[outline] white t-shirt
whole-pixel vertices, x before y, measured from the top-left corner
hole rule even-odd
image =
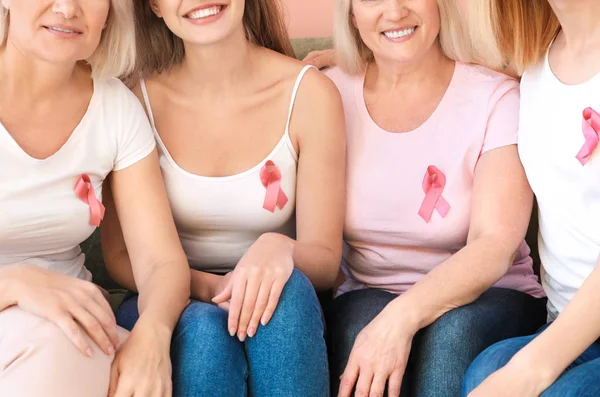
[[[542,266],[542,282],[549,299],[548,308],[550,320],[555,318],[565,307],[595,267],[600,255],[600,146],[596,149],[586,164],[582,165],[576,157],[585,142],[582,125],[584,109],[590,107],[600,113],[600,73],[585,83],[577,85],[564,85],[552,72],[547,57],[543,63],[527,71],[522,79],[519,142],[520,155],[530,183],[539,203],[539,247]]]
[[[31,157],[22,150],[8,132],[0,124],[0,266],[25,263],[35,265],[89,281],[92,276],[84,266],[85,257],[79,246],[96,228],[90,225],[90,207],[77,196],[74,187],[83,174],[90,176],[97,198],[101,200],[102,183],[110,172],[126,168],[148,156],[156,146],[152,131],[144,111],[137,98],[117,79],[94,81],[94,92],[87,111],[69,139],[58,152],[43,161]]]

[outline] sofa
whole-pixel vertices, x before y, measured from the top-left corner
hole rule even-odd
[[[118,286],[109,276],[105,268],[102,256],[99,231],[97,230],[91,237],[82,244],[82,249],[86,256],[86,265],[93,275],[93,281],[105,289],[110,292],[110,303],[113,308],[117,308],[127,291]],[[297,58],[302,59],[311,51],[332,48],[332,40],[328,37],[317,37],[315,38],[303,38],[291,39]],[[537,213],[535,209],[534,210],[530,225],[526,239],[532,251],[532,255],[536,272],[539,272],[539,257],[537,253]]]

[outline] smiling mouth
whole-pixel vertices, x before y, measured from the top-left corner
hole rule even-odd
[[[225,7],[224,5],[217,5],[210,7],[193,11],[184,16],[187,18],[193,20],[199,20],[211,17],[217,15],[223,11]]]
[[[415,27],[399,30],[381,32],[383,33],[381,34],[390,39],[397,39],[405,37],[410,35],[417,29],[416,25]]]
[[[57,32],[57,33],[70,34],[78,35],[82,34],[82,32],[77,30],[68,28],[53,26],[44,26],[44,28],[50,31]]]

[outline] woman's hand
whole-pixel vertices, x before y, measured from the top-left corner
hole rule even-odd
[[[141,317],[128,338],[117,352],[112,365],[109,391],[108,396],[113,397],[172,397],[172,374],[170,356],[170,347],[172,332],[168,329],[156,326],[150,321],[144,321]]]
[[[6,275],[10,280],[11,289],[15,290],[15,298],[14,303],[23,310],[52,322],[58,326],[83,354],[91,357],[93,353],[86,334],[108,355],[113,355],[119,345],[116,322],[112,309],[98,287],[92,283],[30,265],[14,265],[7,269]]]
[[[356,385],[355,397],[383,396],[386,385],[388,382],[388,393],[389,397],[399,397],[405,369],[408,361],[412,340],[418,329],[394,309],[392,302],[368,325],[360,333],[356,339],[346,367],[341,379],[339,397],[351,397],[354,386]]]
[[[229,302],[228,330],[232,336],[236,334],[241,341],[245,340],[246,336],[254,337],[260,323],[265,326],[270,320],[275,311],[282,292],[294,269],[293,251],[294,247],[294,241],[284,235],[273,233],[268,233],[263,235],[251,246],[232,272],[229,280],[222,290],[214,297],[213,302],[218,305]]]
[[[335,61],[336,54],[335,50],[331,49],[315,51],[309,53],[303,60],[304,63],[310,65],[317,67],[319,69],[336,66],[336,59]]]
[[[488,377],[476,388],[467,397],[510,397],[514,396],[525,397],[539,397],[552,382],[544,381],[541,375],[544,372],[540,369],[544,367],[542,364],[537,365],[533,361],[523,365],[519,362],[524,362],[521,358],[519,352],[508,364]]]

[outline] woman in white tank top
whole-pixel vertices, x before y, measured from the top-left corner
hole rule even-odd
[[[285,55],[293,55],[277,0],[233,0],[216,3],[159,1],[137,1],[140,62],[134,90],[145,106],[158,143],[162,171],[177,228],[191,267],[192,303],[183,313],[173,339],[174,393],[181,396],[244,396],[321,396],[328,395],[327,357],[320,306],[314,290],[327,290],[335,283],[341,258],[344,199],[345,146],[343,112],[338,91],[325,75]],[[124,244],[117,232],[104,234],[105,259],[116,281],[135,289]],[[136,298],[126,301],[117,314],[119,323],[129,329],[137,321]]]
[[[117,77],[129,73],[135,62],[132,0],[67,1],[63,0],[2,1],[0,8],[0,396],[29,397],[106,397],[110,389],[118,396],[170,396],[170,336],[189,298],[189,274],[184,253],[179,243],[164,189],[160,182],[159,163],[151,128],[137,99]],[[100,224],[104,215],[102,200],[103,186],[109,175],[137,279],[140,292],[140,320],[131,334],[117,327],[115,316],[99,287],[93,285],[80,245]]]

